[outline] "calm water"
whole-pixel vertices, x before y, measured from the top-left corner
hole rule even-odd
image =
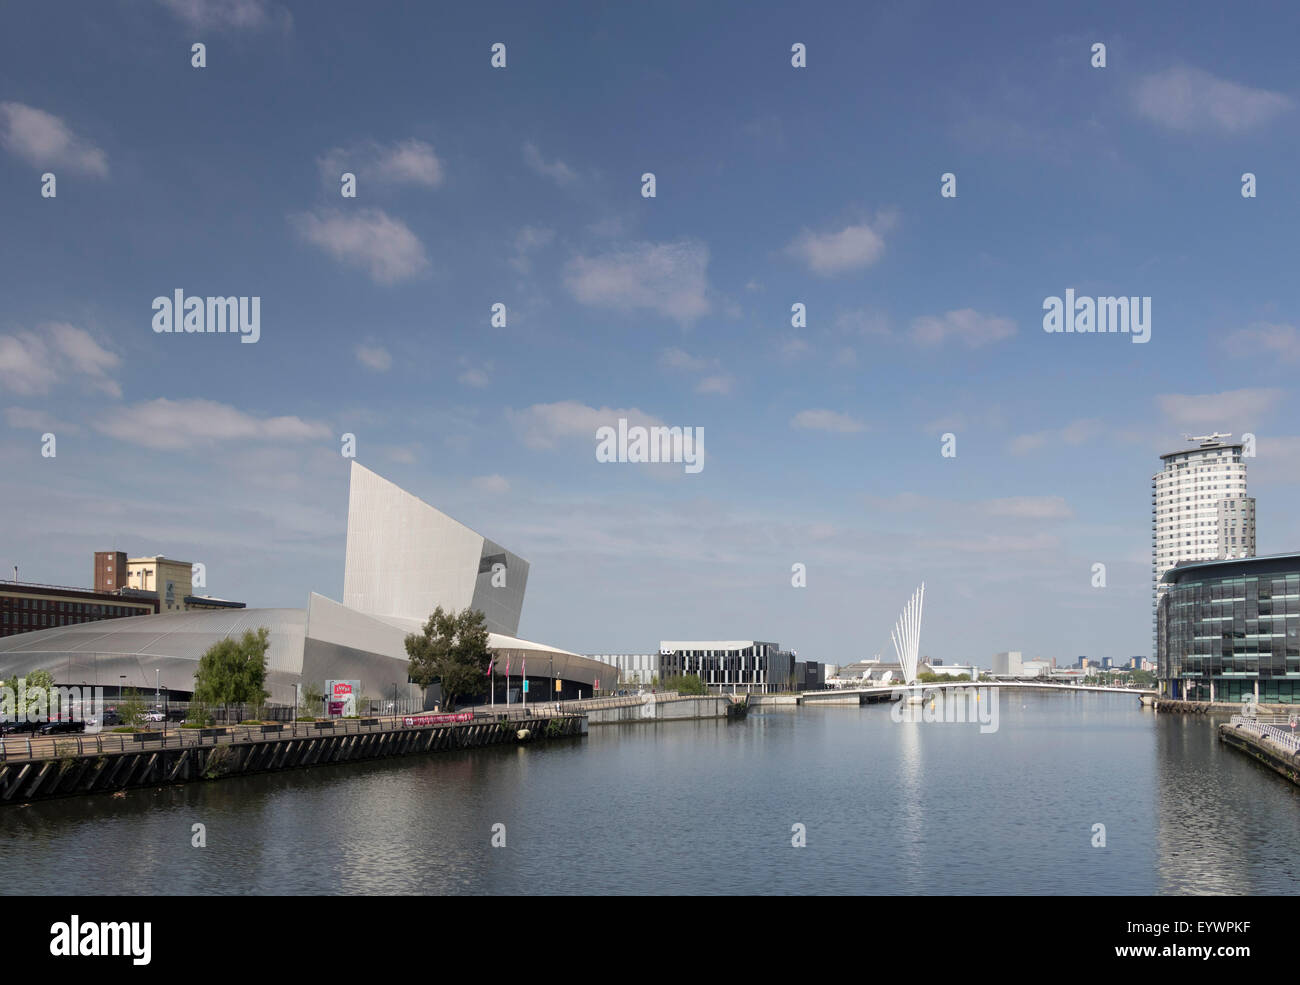
[[[86,798],[0,810],[0,886],[5,893],[93,894],[550,893],[1294,893],[1300,880],[1300,796],[1290,784],[1219,744],[1207,719],[1153,715],[1128,696],[1008,694],[1002,697],[999,732],[981,736],[974,725],[895,724],[885,706],[775,710],[751,714],[747,721],[594,727],[588,739],[338,767],[128,793],[126,799]],[[206,824],[207,848],[190,847],[193,822]],[[494,823],[506,824],[506,848],[489,847]],[[790,846],[794,823],[806,825],[807,848]],[[1106,825],[1106,848],[1091,847],[1093,823]]]

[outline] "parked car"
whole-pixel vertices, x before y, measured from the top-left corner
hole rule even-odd
[[[122,724],[122,720],[119,714],[113,709],[107,709],[104,713],[102,723],[104,727],[118,726]]]
[[[6,722],[0,725],[0,733],[5,734],[15,734],[34,733],[38,732],[43,723],[39,722],[18,721],[16,722]]]
[[[145,714],[144,717],[144,721],[152,723],[159,723],[165,721],[165,716],[163,712],[159,711],[153,711]]]
[[[85,732],[85,721],[69,721],[65,720],[47,722],[40,725],[38,735],[50,735],[80,733]]]

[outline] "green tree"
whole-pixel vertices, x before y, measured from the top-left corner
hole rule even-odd
[[[267,670],[266,659],[269,631],[265,626],[255,631],[247,630],[240,639],[226,638],[213,645],[202,655],[195,677],[194,700],[203,704],[227,706],[253,703],[259,706],[269,696],[265,688]]]
[[[145,705],[137,689],[131,688],[123,691],[119,698],[116,709],[123,726],[137,727],[142,721],[146,712]]]
[[[21,679],[15,674],[4,683],[13,691],[15,707],[12,712],[16,721],[24,720],[29,710],[47,714],[52,718],[60,710],[49,706],[54,699],[54,677],[49,671],[39,669],[31,672]],[[24,684],[25,700],[18,706],[18,696],[20,679]],[[44,700],[38,701],[34,700],[34,696],[38,689],[44,690]]]
[[[190,700],[186,720],[191,725],[205,726],[213,724],[211,720],[210,714],[208,706],[201,701],[195,700]]]
[[[704,695],[707,691],[706,685],[700,676],[692,674],[668,676],[663,680],[663,689],[668,690],[674,690],[683,695]]]
[[[446,611],[440,605],[427,620],[421,633],[407,635],[405,645],[409,659],[408,672],[411,679],[423,689],[440,682],[445,710],[454,710],[456,698],[463,695],[478,693],[484,688],[490,656],[488,649],[488,634],[483,613],[468,607],[460,612]]]
[[[298,710],[300,718],[312,718],[320,712],[324,695],[321,686],[314,683],[306,683],[301,686],[301,704]]]

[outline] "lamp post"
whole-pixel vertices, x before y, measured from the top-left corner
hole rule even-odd
[[[394,692],[393,713],[395,718],[397,715],[397,687],[398,687],[396,682],[392,682]]]

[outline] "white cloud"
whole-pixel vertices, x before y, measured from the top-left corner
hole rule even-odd
[[[517,252],[525,253],[534,251],[550,244],[555,239],[555,230],[543,227],[523,226],[515,238],[515,248]]]
[[[1067,519],[1073,516],[1073,512],[1062,496],[1020,496],[1014,497],[986,500],[981,505],[982,510],[991,516],[1025,519]]]
[[[840,231],[820,234],[805,230],[787,246],[786,253],[804,262],[815,273],[827,277],[870,266],[879,260],[883,254],[885,245],[882,236],[867,223],[845,227]]]
[[[783,358],[790,360],[799,358],[811,351],[811,346],[804,338],[797,336],[791,336],[784,339],[781,344],[780,351]]]
[[[478,368],[469,368],[462,372],[458,378],[459,382],[466,385],[476,387],[486,387],[490,382],[488,374],[482,369]]]
[[[524,159],[528,166],[537,173],[562,185],[566,185],[576,180],[577,175],[567,164],[558,159],[550,163],[545,162],[536,146],[530,142],[525,144],[523,148]]]
[[[331,187],[337,186],[342,173],[351,172],[357,174],[359,185],[372,180],[379,183],[396,185],[407,184],[436,187],[442,184],[445,176],[443,166],[431,145],[415,138],[383,146],[375,141],[366,141],[347,148],[333,148],[318,160],[323,180]]]
[[[331,437],[333,431],[323,423],[305,420],[296,416],[259,417],[226,404],[203,399],[174,400],[160,398],[122,408],[96,421],[93,426],[100,432],[122,441],[157,449],[185,449],[226,441],[277,441],[288,442],[322,440]]]
[[[630,425],[662,425],[663,421],[636,408],[624,409],[594,408],[576,401],[562,401],[548,404],[535,404],[522,411],[506,410],[506,416],[521,441],[532,448],[543,449],[554,447],[560,440],[578,437],[594,441],[596,429],[602,426],[616,426],[620,418],[628,419]]]
[[[8,151],[38,167],[63,168],[79,173],[102,178],[107,177],[109,170],[105,153],[95,145],[75,135],[62,119],[42,110],[16,102],[0,102],[0,142]]]
[[[474,477],[472,481],[474,488],[482,492],[494,494],[501,494],[507,492],[510,487],[509,481],[499,474]]]
[[[713,364],[712,360],[694,356],[677,347],[666,348],[660,355],[660,364],[669,369],[693,372],[699,372],[703,371]]]
[[[377,346],[358,345],[355,350],[358,361],[368,368],[378,372],[384,372],[390,369],[392,364],[392,356],[384,346]]]
[[[1102,422],[1096,419],[1078,419],[1059,429],[1048,429],[1016,436],[1008,445],[1008,452],[1014,455],[1023,455],[1050,445],[1059,446],[1077,446],[1093,439],[1101,434],[1104,429]]]
[[[113,397],[121,397],[120,386],[108,374],[120,365],[120,358],[104,348],[86,331],[66,323],[49,323],[35,332],[23,331],[0,337],[0,384],[17,393],[26,395],[45,393],[55,384],[67,381],[72,377],[81,377],[96,389]]]
[[[802,429],[823,430],[836,433],[858,433],[866,430],[866,424],[851,416],[829,410],[819,409],[811,409],[798,412],[791,421],[791,426]]]
[[[235,29],[258,30],[273,28],[288,30],[292,25],[292,17],[286,9],[265,0],[158,0],[190,27],[197,29]]]
[[[1005,318],[984,315],[968,308],[948,312],[940,316],[921,316],[913,321],[909,334],[914,341],[923,345],[939,345],[954,341],[960,342],[970,349],[1003,340],[1015,334],[1016,328],[1014,322]]]
[[[385,446],[380,450],[388,460],[401,464],[414,464],[417,460],[417,456],[415,450],[411,448],[402,446]]]
[[[877,338],[890,336],[892,332],[888,315],[875,310],[863,308],[845,311],[838,314],[835,320],[835,327],[841,331]]]
[[[734,378],[726,374],[715,374],[703,378],[697,384],[695,391],[700,394],[709,394],[728,395],[732,392],[734,385]]]
[[[532,262],[531,255],[551,244],[554,240],[556,235],[553,229],[542,227],[524,226],[518,232],[514,241],[515,256],[508,262],[522,273],[528,273],[531,269]]]
[[[1286,363],[1300,360],[1300,332],[1292,325],[1263,323],[1233,332],[1226,341],[1234,354],[1254,358],[1261,352],[1271,353]]]
[[[972,500],[927,496],[909,492],[903,492],[889,497],[865,497],[865,503],[872,511],[897,513],[920,512],[964,526],[979,522],[978,518],[1005,518],[1014,520],[1069,519],[1075,515],[1063,496],[1023,496]]]
[[[1176,67],[1146,76],[1138,83],[1134,98],[1136,109],[1140,115],[1170,129],[1186,132],[1216,132],[1226,134],[1238,133],[1261,126],[1292,108],[1292,100],[1282,93],[1250,87],[1219,78],[1202,70],[1185,67]]]
[[[565,279],[566,285],[575,298],[583,304],[624,310],[649,309],[683,323],[694,321],[710,310],[706,272],[709,260],[709,251],[703,243],[685,239],[666,243],[637,243],[620,250],[593,257],[577,256],[568,263]]]
[[[81,429],[70,423],[58,420],[43,411],[19,407],[9,407],[4,410],[4,418],[7,425],[13,429],[32,430],[42,432],[69,433],[78,433]]]
[[[1161,411],[1174,423],[1179,425],[1225,427],[1229,429],[1255,426],[1258,418],[1272,409],[1283,396],[1283,390],[1268,388],[1247,388],[1213,394],[1163,394],[1156,398]]]
[[[321,211],[293,216],[290,221],[305,241],[322,249],[339,262],[367,270],[374,281],[383,284],[391,284],[416,276],[429,265],[422,242],[404,223],[377,209],[364,209],[348,214],[335,211]]]

